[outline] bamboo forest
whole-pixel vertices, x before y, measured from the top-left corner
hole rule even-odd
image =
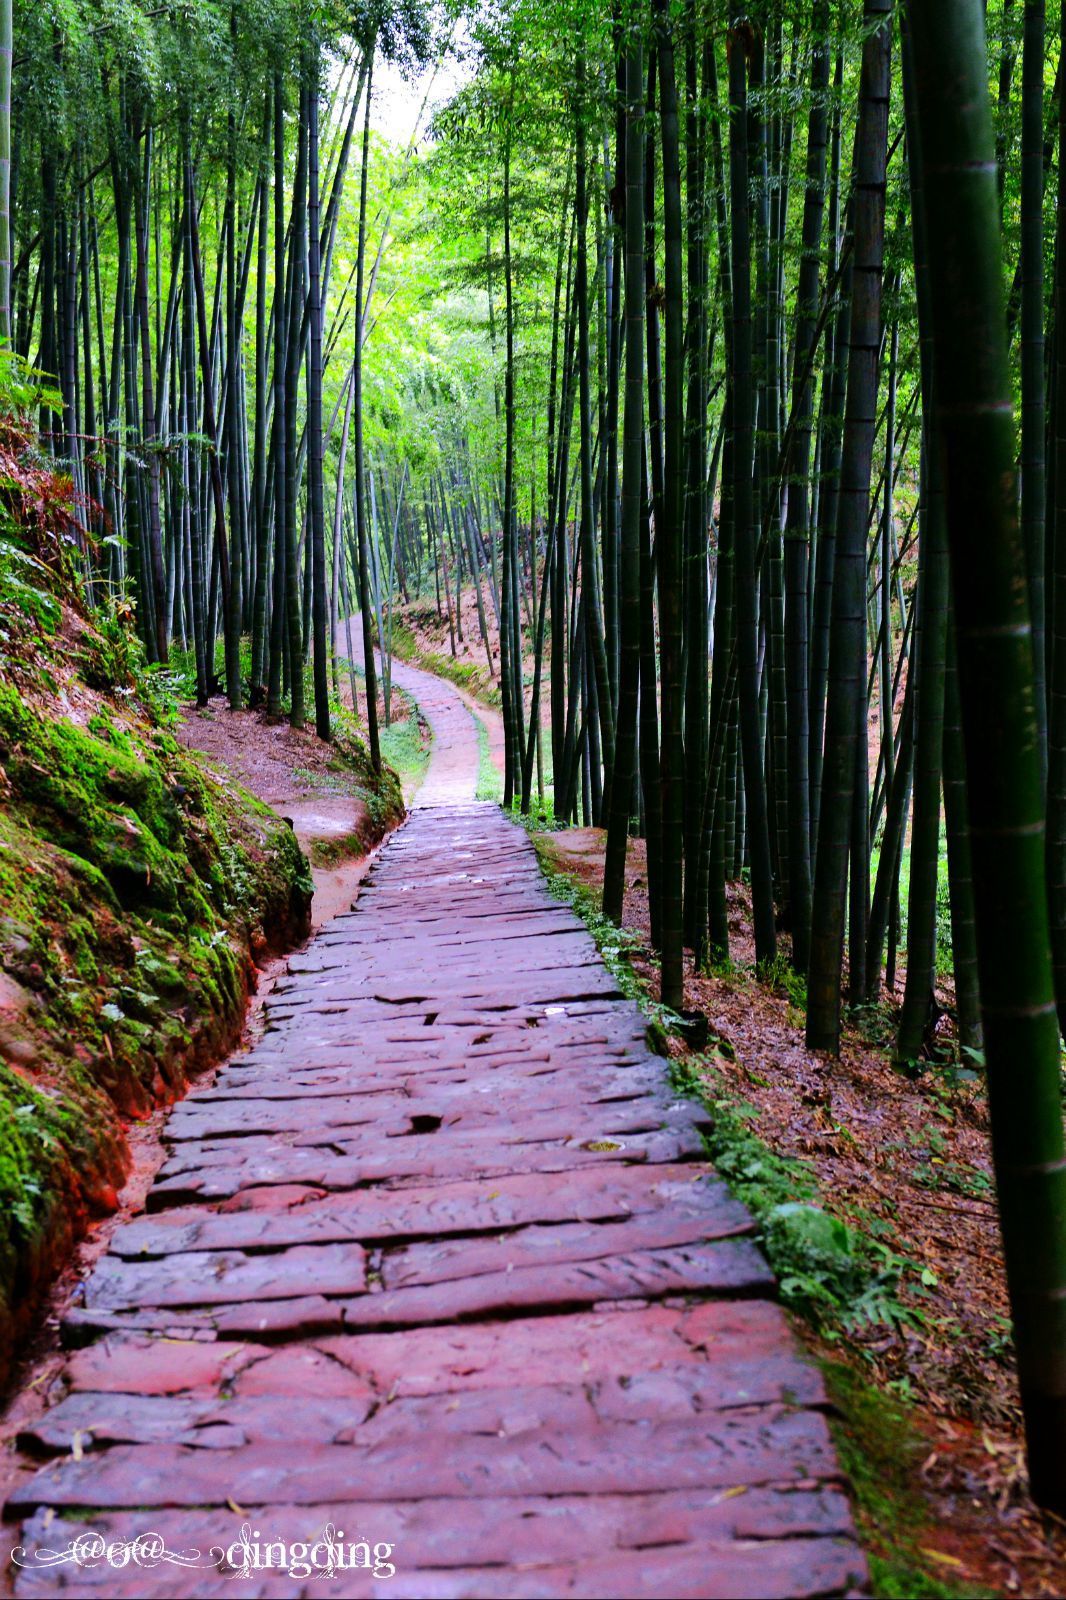
[[[4,1592],[13,1596],[1062,1596],[1066,1565],[1066,0],[0,0],[0,1451]]]

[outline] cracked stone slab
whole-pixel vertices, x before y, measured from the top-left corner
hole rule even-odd
[[[94,1529],[118,1540],[154,1530],[176,1551],[232,1543],[244,1523],[289,1542],[314,1540],[330,1524],[395,1548],[395,1576],[376,1577],[363,1566],[331,1580],[263,1570],[246,1580],[171,1564],[78,1570],[18,1571],[15,1595],[242,1596],[801,1596],[857,1593],[867,1581],[828,1428],[823,1380],[798,1352],[746,1213],[705,1162],[702,1109],[677,1100],[635,1002],[622,998],[580,922],[546,892],[530,841],[492,806],[473,803],[452,748],[434,792],[464,804],[418,809],[373,863],[356,904],[295,958],[266,1008],[266,1034],[170,1114],[167,1157],[140,1217],[117,1230],[62,1327],[70,1351],[55,1404],[26,1424],[23,1443],[39,1460],[9,1501],[28,1549]],[[432,685],[433,717],[447,731],[451,690]]]

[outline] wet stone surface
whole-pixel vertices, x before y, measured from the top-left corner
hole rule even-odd
[[[675,1099],[633,1004],[621,998],[577,918],[549,898],[528,839],[492,806],[474,804],[447,718],[468,715],[440,684],[429,713],[448,760],[368,874],[355,911],[335,919],[298,959],[270,1002],[266,1035],[170,1114],[168,1153],[144,1215],[118,1230],[67,1319],[65,1391],[21,1440],[40,1463],[8,1503],[9,1543],[61,1552],[89,1529],[114,1546],[153,1530],[170,1554],[147,1561],[36,1564],[13,1575],[17,1595],[801,1596],[859,1592],[866,1580],[825,1419],[821,1378],[798,1354],[744,1213],[701,1159],[701,1108]],[[280,1567],[278,1544],[312,1544],[333,1526],[345,1565],[331,1578]],[[211,1566],[208,1551],[239,1543],[243,1526],[273,1552],[241,1577]]]

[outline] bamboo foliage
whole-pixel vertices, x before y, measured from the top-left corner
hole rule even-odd
[[[445,105],[429,90],[414,134],[390,132],[397,66],[434,76],[449,58],[452,22],[413,3],[335,9],[292,0],[210,0],[173,12],[136,0],[98,27],[80,0],[48,8],[0,0],[0,341],[51,380],[38,409],[41,440],[82,498],[86,600],[104,616],[130,611],[152,669],[177,675],[199,703],[291,722],[329,740],[352,713],[380,770],[400,707],[392,657],[419,649],[501,718],[502,800],[547,822],[605,829],[604,913],[622,923],[630,885],[644,890],[664,1005],[686,1011],[692,971],[733,957],[805,991],[807,1046],[838,1056],[856,1010],[881,1008],[907,1073],[949,1052],[987,1070],[1020,1364],[1038,1493],[1062,1503],[1052,1452],[1062,1443],[1061,1204],[1047,956],[1066,1020],[1066,344],[1058,322],[1066,284],[1066,41],[1041,0],[870,0],[851,8],[820,0],[619,0],[609,7],[513,0],[464,12],[466,43]],[[1020,478],[1006,420],[1020,408]]]

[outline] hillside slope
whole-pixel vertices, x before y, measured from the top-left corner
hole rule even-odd
[[[193,1072],[217,1059],[239,1036],[257,959],[300,941],[310,928],[310,869],[290,825],[237,784],[215,775],[173,736],[179,715],[163,677],[145,667],[120,604],[86,609],[73,580],[80,556],[69,480],[53,472],[12,425],[0,423],[0,1382],[45,1287],[89,1218],[112,1210],[130,1163],[125,1124],[181,1094]]]

